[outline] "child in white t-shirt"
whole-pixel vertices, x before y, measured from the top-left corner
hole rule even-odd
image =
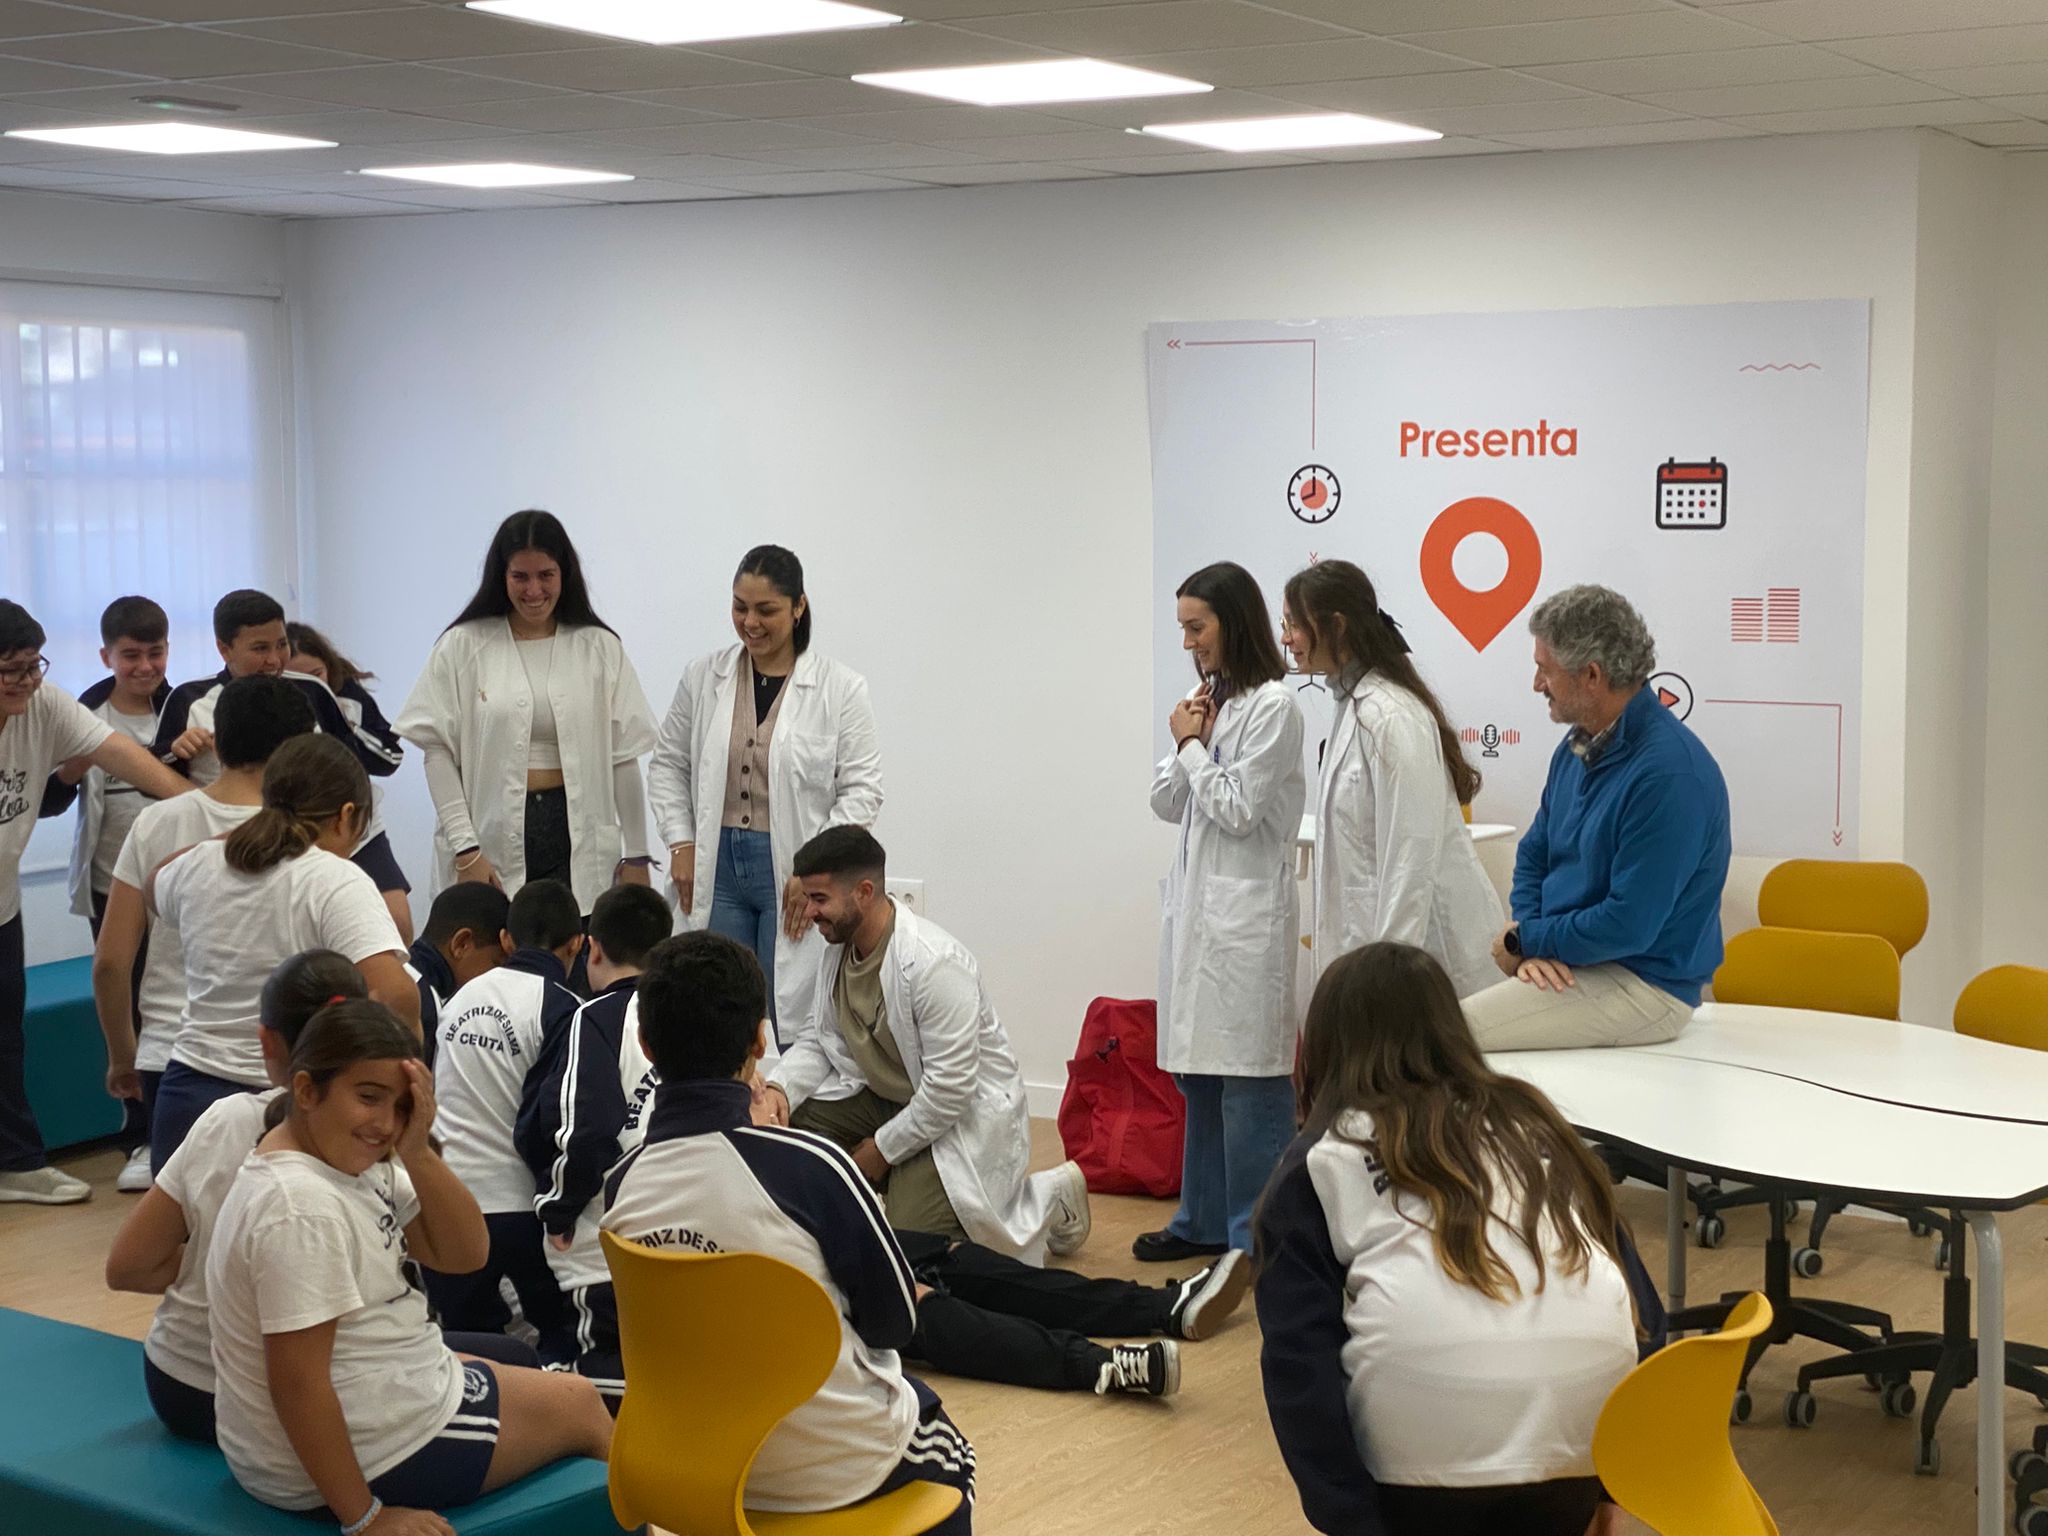
[[[106,1264],[109,1288],[163,1296],[144,1344],[144,1385],[157,1416],[175,1435],[202,1443],[215,1444],[214,1377],[206,1286],[206,1266],[212,1228],[234,1179],[265,1131],[266,1110],[280,1089],[225,1097],[208,1108],[117,1234]],[[290,1056],[309,1020],[330,1005],[367,996],[362,976],[346,958],[332,950],[313,950],[291,957],[273,973],[262,990],[261,1045],[274,1084],[283,1085]]]
[[[335,948],[362,970],[371,998],[388,1006],[416,1032],[420,998],[404,967],[404,944],[373,881],[345,857],[361,830],[368,802],[368,780],[351,751],[330,735],[294,737],[275,752],[264,769],[262,811],[220,840],[203,843],[171,861],[148,879],[145,904],[179,930],[186,976],[186,1006],[159,1090],[152,1129],[152,1163],[159,1170],[209,1103],[268,1083],[256,1032],[259,993],[266,976],[288,956],[309,948]]]
[[[344,1002],[324,1009],[307,1027],[292,1055],[289,1084],[268,1111],[269,1128],[238,1174],[217,1218],[207,1264],[219,1443],[239,1483],[259,1500],[290,1511],[326,1508],[351,1536],[425,1536],[448,1526],[425,1511],[463,1504],[567,1455],[608,1456],[612,1424],[593,1385],[579,1377],[470,1360],[448,1349],[401,1269],[407,1254],[448,1273],[473,1269],[488,1257],[488,1233],[476,1202],[433,1150],[433,1086],[411,1029],[378,1003]]]

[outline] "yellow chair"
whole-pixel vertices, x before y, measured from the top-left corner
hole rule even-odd
[[[1953,1019],[1955,1032],[2029,1049],[2048,1050],[2048,970],[2018,965],[2002,965],[1983,972],[1965,987],[1955,1006]]]
[[[1924,879],[1909,865],[1897,862],[1808,860],[1783,861],[1767,874],[1758,893],[1759,924],[1769,927],[1880,935],[1887,940],[1902,959],[1924,938],[1929,922],[1929,898]]]
[[[650,1523],[678,1536],[920,1536],[952,1515],[962,1501],[959,1490],[921,1481],[845,1509],[803,1514],[748,1512],[742,1502],[749,1471],[768,1434],[827,1380],[841,1345],[841,1318],[817,1282],[790,1265],[764,1255],[667,1253],[604,1234],[600,1235],[615,1289],[627,1389],[619,1412],[609,1466],[609,1488],[614,1517],[628,1531]],[[765,1349],[747,1319],[774,1318],[774,1347]]]
[[[1717,1002],[1805,1009],[1896,1019],[1899,1013],[1901,982],[1900,956],[1888,940],[1867,932],[1824,932],[1794,928],[1762,927],[1739,933],[1727,942],[1723,963],[1714,975],[1713,992]]]
[[[1773,1311],[1763,1296],[1752,1293],[1736,1305],[1720,1332],[1677,1341],[1642,1362],[1614,1388],[1599,1417],[1591,1446],[1596,1472],[1616,1504],[1663,1536],[1777,1536],[1778,1528],[1736,1460],[1728,1433],[1728,1406],[1752,1342],[1770,1327]]]

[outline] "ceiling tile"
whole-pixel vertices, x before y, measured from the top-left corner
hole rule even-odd
[[[213,196],[235,192],[235,188],[197,180],[172,179],[168,177],[133,178],[105,177],[91,183],[93,194],[130,200],[169,201]]]
[[[334,49],[397,61],[418,61],[487,55],[563,51],[613,45],[613,40],[557,28],[542,28],[455,6],[408,5],[400,8],[348,10],[341,13],[228,24],[220,31],[279,42]]]
[[[1937,87],[1889,74],[1820,81],[1768,83],[1754,85],[1641,93],[1642,101],[1697,116],[1729,117],[1748,114],[1846,109],[1936,100],[1947,94]]]
[[[551,93],[547,86],[522,81],[488,78],[427,65],[383,62],[346,68],[239,77],[248,87],[283,96],[340,105],[418,111],[470,102],[543,96]]]
[[[757,149],[824,149],[839,145],[861,145],[868,141],[786,120],[741,121],[717,120],[599,135],[603,142],[665,153],[741,154]]]
[[[1529,101],[1570,99],[1585,94],[1556,83],[1502,70],[1468,70],[1460,72],[1359,81],[1339,81],[1268,88],[1268,95],[1330,109],[1385,115],[1428,107],[1443,108]]]
[[[1516,103],[1432,110],[1410,110],[1408,117],[1420,126],[1435,128],[1447,134],[1492,135],[1566,128],[1593,128],[1668,120],[1675,114],[1639,103],[1595,96],[1563,101]]]
[[[1930,33],[1841,40],[1829,44],[1830,51],[1885,69],[1917,75],[1930,70],[2048,60],[2048,23],[2019,26],[1983,27],[1944,33]]]
[[[603,92],[638,91],[743,82],[774,78],[787,73],[776,67],[678,48],[638,46],[440,60],[442,66],[488,77],[554,87]]]
[[[2048,119],[2048,95],[2006,96],[1991,98],[1988,104],[2000,108],[1999,117],[2024,117]]]
[[[1065,122],[1112,128],[1136,127],[1159,123],[1298,115],[1308,111],[1300,103],[1267,94],[1228,90],[1195,95],[1086,103],[1053,104],[1040,110]]]
[[[1178,141],[1132,133],[1098,130],[1084,130],[1072,133],[1037,134],[950,140],[939,146],[996,160],[1025,161],[1058,159],[1080,161],[1093,159],[1186,154],[1201,151]]]
[[[365,9],[378,4],[380,0],[262,0],[93,0],[92,8],[144,20],[177,23],[203,23],[259,19]]]
[[[18,95],[14,99],[106,120],[112,115],[135,116],[137,96],[153,97],[167,94],[194,97],[240,109],[232,120],[237,127],[253,116],[274,117],[323,111],[322,104],[241,89],[238,81],[209,84],[202,90],[193,90],[189,81],[168,90],[163,84],[131,77],[97,76],[99,80],[116,82],[79,89],[37,92]]]
[[[1881,0],[1754,0],[1750,3],[1710,7],[1716,14],[1776,32],[1788,38],[1814,41],[1911,33],[1947,32],[1960,29],[2039,22],[2042,18],[2040,0]]]
[[[300,194],[274,194],[202,199],[184,205],[198,210],[276,218],[391,216],[426,213],[432,210],[399,203],[351,196],[327,196]]]
[[[1730,118],[1736,124],[1776,133],[1810,133],[1863,130],[1898,127],[1938,126],[2004,117],[2003,111],[1983,103],[1952,98],[1933,102],[1746,115]]]
[[[1200,80],[1220,87],[1265,88],[1283,84],[1362,79],[1463,70],[1470,67],[1464,60],[1406,45],[1372,38],[1334,37],[1319,41],[1191,51],[1123,57],[1119,61]]]
[[[891,173],[899,179],[943,186],[965,186],[1089,179],[1106,179],[1109,173],[1072,165],[1041,162],[1021,162],[908,168]]]
[[[1201,173],[1305,165],[1313,163],[1304,156],[1296,154],[1242,154],[1223,151],[1197,150],[1190,153],[1166,157],[1151,156],[1094,158],[1079,162],[1087,168],[1117,175],[1148,175]]]
[[[9,164],[0,164],[0,186],[54,188],[85,186],[114,178],[84,172],[70,166],[52,166]]]
[[[587,93],[571,93],[498,102],[473,103],[439,108],[436,116],[497,129],[539,133],[614,131],[661,127],[690,122],[716,120],[713,115],[631,98]]]
[[[998,40],[945,26],[921,24],[737,41],[704,46],[700,51],[723,57],[756,61],[792,71],[847,77],[857,73],[1019,61],[1048,56],[1045,49]]]
[[[107,85],[124,78],[118,74],[23,58],[0,57],[0,95],[52,91]]]
[[[446,188],[392,181],[380,182],[379,196],[394,203],[455,211],[484,211],[591,206],[594,200],[573,195],[572,188],[551,192],[535,189],[490,189]]]
[[[936,104],[929,106],[805,118],[801,121],[823,130],[879,140],[930,143],[960,138],[1051,132],[1069,128],[1079,131],[1082,125],[1024,109],[994,109]],[[880,102],[905,102],[916,99],[873,90],[868,99]]]
[[[1308,152],[1313,160],[1324,163],[1340,163],[1363,160],[1377,161],[1452,158],[1484,154],[1521,153],[1521,148],[1497,139],[1451,135],[1439,140],[1415,143],[1356,147]]]
[[[1329,26],[1230,0],[1155,0],[1151,3],[1100,6],[988,17],[960,23],[961,29],[1014,42],[1082,54],[1111,56],[1327,39],[1343,35]]]
[[[861,141],[827,149],[767,149],[747,151],[748,158],[792,170],[883,170],[893,172],[900,167],[932,167],[949,163],[967,166],[986,163],[978,157],[919,144],[889,144]]]
[[[843,79],[803,79],[792,78],[754,83],[626,93],[622,99],[638,100],[723,116],[754,118],[806,117],[834,113],[851,113],[873,108],[879,99],[875,88]],[[887,100],[902,99],[892,94]]]
[[[1031,0],[901,0],[891,0],[883,8],[916,21],[946,21],[995,15],[1011,15],[1030,8]],[[1050,0],[1062,10],[1086,6],[1131,4],[1134,0]]]
[[[503,130],[439,117],[364,109],[344,111],[317,107],[311,114],[236,120],[238,125],[327,139],[349,147],[494,137]]]
[[[354,62],[352,56],[325,49],[310,49],[194,28],[156,27],[73,37],[9,42],[6,50],[16,56],[167,79],[215,78],[341,66]]]
[[[2048,59],[2028,62],[2012,62],[1963,68],[1920,71],[1915,77],[1962,94],[1982,97],[1998,95],[2020,95],[2048,92]]]
[[[720,186],[772,195],[813,195],[884,190],[905,190],[924,185],[850,172],[794,172],[725,178],[712,184]]]
[[[1523,147],[1535,149],[1572,149],[1625,146],[1753,136],[1755,131],[1711,120],[1681,118],[1658,123],[1605,127],[1549,129],[1530,132],[1503,132],[1496,137]]]
[[[628,183],[611,185],[603,188],[603,202],[608,203],[648,203],[729,200],[752,195],[729,188],[679,182],[638,180]]]
[[[2023,118],[1978,124],[1959,125],[1948,130],[1955,135],[1984,146],[2002,148],[2048,146],[2048,124]]]
[[[40,3],[36,0],[5,0],[0,5],[0,40],[84,33],[113,28],[124,28],[134,25],[129,19],[71,7]]]
[[[778,169],[775,165],[748,157],[703,155],[656,155],[622,147],[607,156],[606,168],[652,180],[685,183],[701,182],[706,178],[768,173]]]
[[[1667,0],[1265,0],[1269,8],[1320,20],[1367,33],[1389,35],[1457,27],[1476,27],[1653,12],[1668,9]]]
[[[1772,34],[1697,12],[1669,11],[1586,20],[1540,22],[1483,28],[1415,33],[1406,38],[1409,43],[1492,65],[1510,67],[1760,46],[1776,41]]]
[[[337,152],[352,166],[390,165],[400,163],[465,163],[507,161],[532,162],[633,174],[629,167],[612,162],[621,155],[620,149],[584,138],[560,135],[473,139],[451,139],[370,146],[343,145]],[[578,192],[569,195],[595,195]]]
[[[1601,60],[1583,63],[1525,67],[1529,73],[1573,87],[1613,94],[1635,95],[1653,91],[1848,77],[1873,73],[1870,66],[1845,58],[1831,50],[1797,43],[1655,57]]]

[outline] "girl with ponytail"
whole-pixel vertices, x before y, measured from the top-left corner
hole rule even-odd
[[[221,1450],[245,1491],[276,1508],[327,1511],[350,1536],[448,1536],[452,1528],[435,1510],[464,1504],[566,1455],[607,1456],[612,1422],[590,1380],[458,1355],[444,1340],[402,1267],[408,1258],[443,1272],[471,1272],[489,1256],[489,1232],[475,1199],[441,1160],[431,1135],[436,1102],[415,1029],[372,1000],[343,1000],[319,1008],[292,1049],[285,1085],[268,1106],[265,1132],[243,1163],[220,1210],[207,1263]]]
[[[1540,1090],[1492,1070],[1473,1039],[1447,975],[1429,955],[1406,944],[1368,943],[1327,967],[1308,1007],[1301,1066],[1304,1126],[1263,1195],[1256,1220],[1263,1379],[1270,1417],[1310,1524],[1323,1532],[1367,1528],[1398,1536],[1508,1530],[1520,1536],[1581,1536],[1593,1528],[1601,1496],[1591,1457],[1592,1429],[1608,1393],[1664,1331],[1664,1313],[1617,1209],[1608,1173]]]
[[[152,1165],[160,1170],[210,1103],[269,1083],[258,1032],[265,979],[286,959],[308,949],[332,949],[359,971],[371,998],[391,1008],[417,1033],[418,992],[404,968],[405,946],[374,881],[347,857],[360,836],[369,803],[368,782],[348,747],[327,735],[300,735],[283,743],[263,769],[261,809],[226,835],[177,854],[146,880],[145,903],[181,937],[187,999],[158,1096],[161,1110],[152,1123]]]
[[[1414,665],[1398,625],[1381,610],[1372,582],[1358,565],[1332,558],[1306,567],[1285,584],[1281,634],[1299,672],[1324,675],[1335,698],[1335,716],[1321,754],[1320,775],[1313,802],[1316,834],[1312,895],[1311,965],[1318,976],[1349,950],[1371,941],[1398,941],[1421,947],[1441,964],[1461,997],[1499,982],[1490,944],[1505,922],[1501,902],[1477,858],[1462,812],[1480,789],[1480,776],[1467,760],[1440,703]]]

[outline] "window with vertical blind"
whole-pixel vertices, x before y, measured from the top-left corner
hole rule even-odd
[[[171,617],[170,679],[174,683],[218,670],[210,613],[219,595],[238,586],[263,587],[287,602],[295,552],[283,467],[284,420],[277,306],[268,300],[0,282],[0,589],[34,613],[48,634],[51,680],[75,694],[100,677],[98,616],[112,598],[133,593],[155,598]],[[46,868],[65,859],[69,817],[40,826],[23,867]]]

